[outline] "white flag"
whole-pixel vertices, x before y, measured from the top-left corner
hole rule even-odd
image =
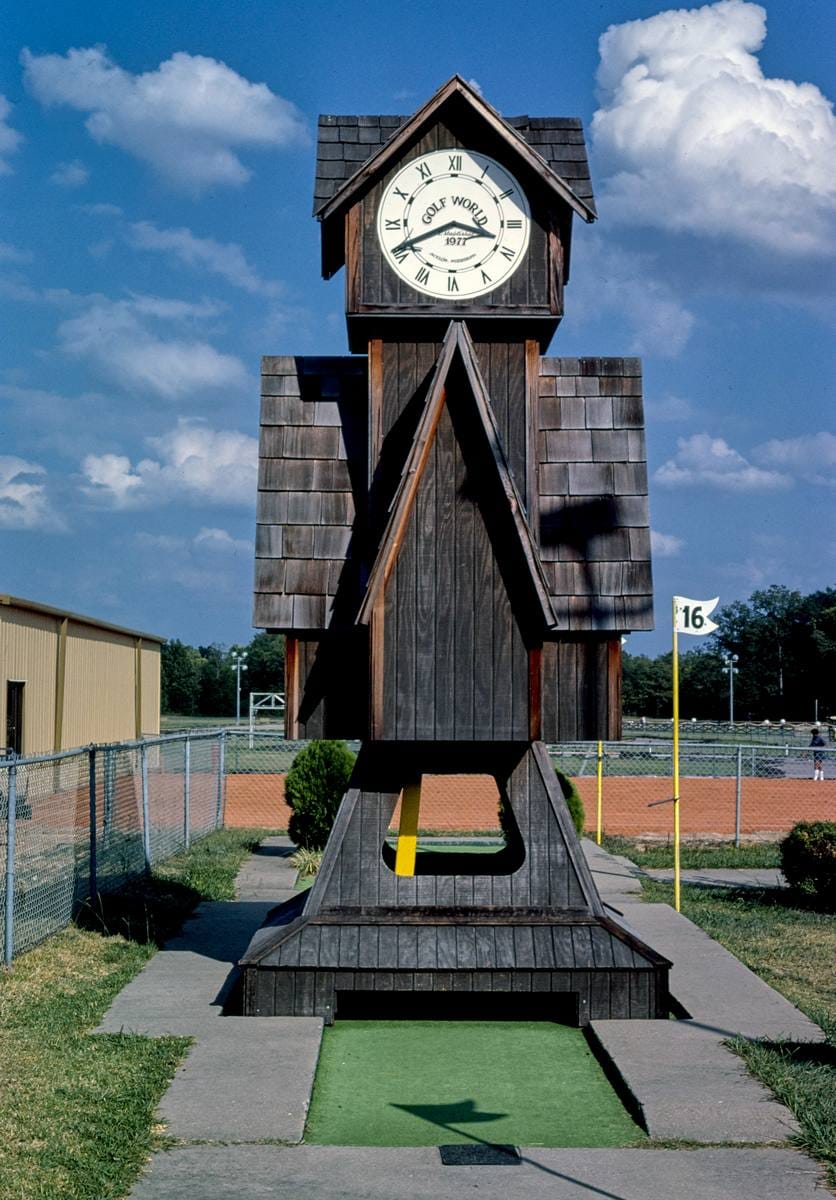
[[[700,636],[708,634],[714,631],[718,628],[717,624],[708,619],[719,602],[719,596],[709,600],[691,599],[679,596],[674,596],[674,610],[675,614],[674,627],[676,632]]]

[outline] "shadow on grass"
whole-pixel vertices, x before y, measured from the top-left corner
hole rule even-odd
[[[74,921],[79,927],[107,936],[120,935],[131,941],[143,944],[153,944],[159,947],[167,940],[179,933],[184,923],[204,897],[194,888],[169,880],[161,880],[150,875],[131,880],[117,891],[102,891],[95,900],[81,902]]]

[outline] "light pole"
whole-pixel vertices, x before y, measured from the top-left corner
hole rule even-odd
[[[738,672],[738,668],[734,665],[739,661],[739,657],[736,653],[729,655],[724,655],[722,660],[724,664],[723,672],[729,675],[729,720],[730,726],[734,724],[734,677]]]
[[[247,657],[247,651],[239,653],[233,651],[232,655],[233,661],[231,667],[232,670],[236,672],[236,725],[240,724],[241,677],[241,673],[248,669],[245,661]]]

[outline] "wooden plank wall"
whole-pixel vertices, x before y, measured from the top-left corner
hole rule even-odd
[[[384,606],[384,680],[382,737],[394,740],[525,740],[529,735],[528,653],[479,503],[478,482],[469,471],[445,405],[396,564],[386,587]]]
[[[247,968],[245,972],[245,1014],[253,1016],[291,1015],[302,1016],[319,1015],[330,1021],[339,1011],[340,995],[352,992],[431,993],[509,994],[509,1013],[513,1012],[514,998],[533,994],[577,997],[577,1023],[583,1027],[593,1020],[618,1019],[662,1019],[668,1016],[667,989],[652,968],[558,970],[482,969],[452,971],[435,962],[417,971],[392,970],[386,971],[299,968],[271,969]]]
[[[583,740],[617,740],[621,734],[620,690],[621,663],[619,638],[576,637],[544,642],[542,657],[542,739],[547,742]]]
[[[366,748],[351,784],[358,788],[345,799],[335,827],[335,845],[329,845],[312,900],[318,912],[355,906],[409,908],[413,906],[546,906],[590,912],[597,898],[555,774],[547,760],[545,771],[530,748],[520,747],[515,755],[492,755],[488,749],[478,754],[479,770],[496,775],[499,791],[506,797],[526,853],[520,863],[509,873],[452,875],[424,874],[399,878],[384,860],[383,846],[401,788],[414,777],[415,769],[433,770],[439,751],[431,746],[410,754],[405,746],[397,754],[383,760]],[[448,771],[465,768],[475,755],[463,747],[458,758],[448,757]],[[376,764],[382,761],[388,765],[382,774]]]

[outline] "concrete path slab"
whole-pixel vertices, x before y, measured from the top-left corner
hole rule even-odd
[[[302,1140],[320,1048],[323,1025],[321,1018],[263,1018],[227,1017],[214,1022],[211,1029],[199,1030],[195,1045],[177,1073],[158,1110],[170,1136],[188,1141],[250,1142],[268,1140],[296,1143]]]
[[[746,888],[767,889],[786,888],[787,884],[780,869],[736,868],[720,869],[705,868],[681,870],[681,882],[696,886],[715,886],[733,888]],[[664,882],[673,882],[673,870],[665,868],[644,868],[643,873],[649,877]]]
[[[742,1060],[730,1052],[714,1034],[690,1021],[593,1021],[590,1031],[639,1107],[643,1124],[653,1139],[685,1139],[702,1143],[782,1143],[799,1129],[790,1111],[775,1100],[771,1093],[749,1074]]]
[[[220,1016],[234,978],[234,967],[270,910],[294,894],[296,872],[287,862],[295,847],[286,837],[269,837],[247,860],[236,879],[237,900],[204,903],[198,907],[182,929],[117,996],[95,1033],[129,1031],[158,1036],[168,1033],[186,1034],[200,1030],[209,1018]]]
[[[590,839],[584,838],[581,843],[586,858],[592,871],[601,897],[606,904],[619,910],[624,902],[635,902],[641,898],[641,872],[629,859],[613,855],[604,850]]]
[[[357,1200],[455,1200],[476,1195],[483,1200],[609,1200],[821,1200],[816,1165],[796,1152],[780,1149],[617,1150],[523,1150],[524,1161],[518,1166],[442,1166],[435,1148],[300,1147],[248,1146],[198,1147],[173,1150],[156,1155],[147,1174],[131,1191],[131,1200]]]
[[[271,908],[291,896],[297,872],[287,862],[293,847],[286,838],[270,838],[248,859],[237,879],[238,900],[202,904],[180,932],[115,999],[96,1033],[128,1031],[157,1036],[168,1034],[196,1039],[161,1103],[158,1113],[172,1136],[188,1141],[281,1141],[293,1143],[302,1139],[324,1025],[320,1018],[254,1018],[224,1017],[221,1010],[235,976],[235,965]]]
[[[624,921],[655,949],[673,961],[670,990],[696,1023],[724,1038],[740,1035],[750,1038],[784,1039],[794,1041],[822,1041],[824,1036],[821,1029],[705,932],[667,904],[630,904],[624,906]]]

